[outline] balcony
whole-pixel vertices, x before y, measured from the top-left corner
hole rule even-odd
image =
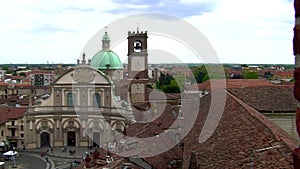
[[[15,125],[7,125],[7,128],[10,129],[17,129],[19,127]]]
[[[40,106],[38,107],[34,107],[33,111],[36,113],[48,114],[50,112],[72,112],[76,113],[83,112],[98,113],[100,112],[105,114],[106,113],[112,114],[117,113],[124,113],[128,111],[126,108],[122,108],[108,107],[103,106],[98,108],[99,107],[87,106],[56,106],[58,107],[52,106]]]
[[[17,136],[6,136],[8,140],[15,140],[20,138]]]

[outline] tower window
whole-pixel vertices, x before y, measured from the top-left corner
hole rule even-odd
[[[134,52],[141,52],[142,50],[142,45],[141,41],[138,40],[134,42]]]

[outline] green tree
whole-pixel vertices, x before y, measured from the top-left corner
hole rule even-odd
[[[161,90],[166,93],[179,93],[181,88],[183,88],[183,82],[184,77],[181,75],[176,75],[172,76],[168,74],[162,74],[159,80],[159,81],[156,82],[156,88]],[[176,82],[180,82],[179,84]]]
[[[207,71],[204,65],[200,66],[191,66],[190,68],[193,73],[193,75],[195,78],[197,83],[202,83],[203,81],[203,79],[207,73]]]
[[[24,76],[25,77],[26,76],[25,72],[22,72],[18,75],[20,76]]]
[[[246,72],[243,77],[245,78],[243,79],[258,79],[258,75],[257,72]]]

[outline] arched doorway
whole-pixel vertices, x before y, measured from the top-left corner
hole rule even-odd
[[[70,146],[76,146],[76,132],[74,131],[68,131],[67,134],[67,145]]]
[[[100,132],[93,132],[93,147],[100,147]]]
[[[44,132],[40,134],[40,146],[43,147],[49,147],[50,145],[50,134],[48,132]]]

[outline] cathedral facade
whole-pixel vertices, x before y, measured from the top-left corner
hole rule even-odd
[[[102,50],[96,53],[91,60],[86,61],[84,53],[82,61],[78,60],[76,66],[57,78],[53,85],[51,96],[45,100],[40,100],[37,106],[29,106],[27,113],[25,115],[25,148],[51,147],[66,146],[107,146],[114,142],[114,137],[119,133],[123,133],[128,125],[135,122],[131,108],[131,104],[130,100],[122,100],[115,93],[115,81],[123,80],[123,66],[118,56],[110,48],[110,39],[106,31],[102,39]],[[145,101],[145,89],[147,77],[144,73],[147,68],[146,42],[147,32],[142,33],[130,33],[128,39],[129,52],[134,54],[128,55],[129,59],[129,67],[136,72],[129,72],[130,78],[128,96],[132,97],[134,101]],[[137,71],[141,71],[140,75]]]

